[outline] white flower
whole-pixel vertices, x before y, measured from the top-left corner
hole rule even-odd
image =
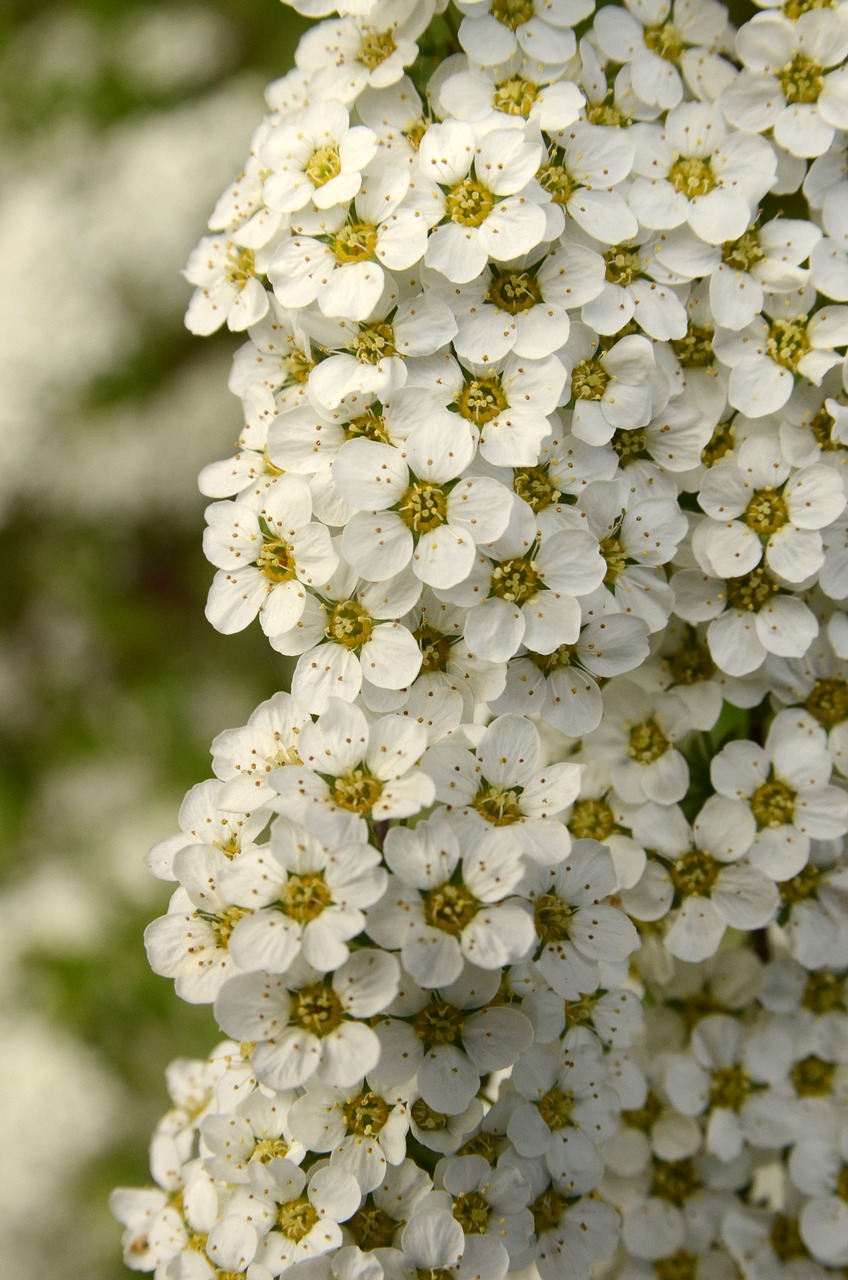
[[[459,31],[460,42],[472,61],[488,66],[503,62],[521,49],[527,56],[549,64],[567,62],[575,53],[575,42],[571,28],[590,14],[593,6],[590,0],[527,0],[519,4],[494,0],[459,0],[456,6],[464,15]]]
[[[571,397],[574,401],[572,432],[590,444],[602,444],[609,440],[616,429],[633,429],[645,426],[653,416],[653,383],[655,364],[653,348],[646,338],[636,335],[627,335],[607,349],[598,347],[598,340],[585,325],[573,326],[566,352],[571,361]]]
[[[742,861],[754,841],[757,825],[748,807],[724,796],[710,796],[690,827],[677,805],[662,808],[649,802],[637,814],[633,829],[634,837],[669,863],[664,877],[650,876],[621,896],[627,911],[641,919],[640,903],[643,893],[649,900],[650,919],[655,919],[664,899],[669,911],[664,942],[671,954],[691,963],[703,960],[715,953],[728,926],[749,932],[766,926],[776,915],[780,897],[772,879],[763,871]]]
[[[728,16],[726,8],[712,0],[671,4],[669,0],[644,1],[618,6],[613,10],[600,9],[594,18],[593,31],[603,53],[614,62],[628,65],[632,89],[643,103],[663,109],[676,107],[683,97],[683,86],[678,65],[687,79],[693,78],[699,60],[721,47],[728,32]]]
[[[393,295],[387,299],[383,297],[367,322],[338,321],[332,336],[320,325],[320,343],[327,355],[309,372],[308,395],[320,410],[331,413],[348,402],[359,404],[363,397],[389,399],[389,394],[405,384],[408,374],[407,359],[432,355],[451,340],[457,328],[449,307],[431,294],[419,294],[396,305],[397,298]]]
[[[259,277],[263,275],[270,257],[270,250],[264,249],[256,252],[222,236],[204,237],[192,253],[184,273],[188,282],[196,286],[184,320],[191,332],[205,336],[215,332],[225,321],[231,330],[241,332],[264,317],[269,307],[269,297]]]
[[[486,127],[505,124],[503,117],[526,120],[530,126],[551,134],[565,129],[576,121],[585,100],[583,94],[574,82],[557,77],[557,67],[543,65],[539,60],[517,53],[495,66],[461,71],[447,78],[440,88],[440,103],[446,111],[456,118]]]
[[[795,374],[807,378],[818,385],[826,373],[841,361],[835,349],[844,346],[848,340],[848,307],[836,306],[822,309],[810,315],[811,299],[807,290],[796,293],[773,295],[764,306],[764,314],[739,331],[719,330],[713,340],[716,355],[732,369],[728,392],[730,404],[752,418],[759,418],[783,408],[793,391]]]
[[[415,427],[400,450],[374,441],[352,440],[340,450],[333,469],[335,483],[345,500],[359,508],[345,528],[341,545],[344,554],[357,571],[381,582],[411,565],[416,577],[436,588],[450,588],[464,581],[472,571],[479,543],[488,543],[504,532],[514,504],[511,493],[493,478],[463,476],[475,450],[471,430],[457,418],[449,435],[440,423]]]
[[[682,738],[689,728],[687,710],[676,700],[644,690],[634,678],[619,677],[604,690],[604,717],[599,727],[584,739],[583,751],[588,758],[595,757],[604,769],[617,793],[627,804],[640,804],[651,799],[661,805],[674,804],[683,798],[689,786],[689,768],[683,755],[673,745]]]
[[[490,257],[501,263],[528,253],[546,238],[546,217],[540,205],[520,193],[538,168],[541,145],[527,141],[519,130],[497,128],[479,139],[470,125],[461,121],[450,120],[430,127],[421,142],[419,153],[420,171],[436,186],[440,206],[433,220],[447,219],[431,230],[424,261],[448,279],[461,284],[480,276]]]
[[[310,715],[285,692],[280,692],[256,707],[245,726],[224,731],[215,738],[212,745],[212,763],[215,774],[227,784],[220,790],[228,809],[241,813],[250,808],[256,808],[274,798],[275,793],[267,782],[268,773],[283,764],[299,762],[297,743],[302,727],[312,721]],[[228,827],[234,820],[231,812],[228,816]],[[246,822],[250,816],[246,813],[241,822]]]
[[[487,547],[465,584],[438,594],[469,608],[464,637],[474,654],[493,662],[507,661],[522,644],[536,652],[551,653],[562,643],[575,643],[579,635],[581,612],[577,598],[594,590],[603,578],[604,566],[596,538],[583,529],[562,529],[540,538],[533,511],[524,503],[515,503],[507,530]]]
[[[327,582],[339,563],[326,526],[311,521],[312,503],[306,482],[295,476],[283,476],[270,492],[251,502],[212,504],[206,511],[208,526],[204,536],[204,553],[219,570],[210,589],[206,611],[209,622],[226,635],[245,628],[258,615],[263,631],[270,636],[292,629],[304,612],[307,585]]]
[[[786,591],[761,565],[749,573],[722,581],[688,568],[676,573],[672,580],[675,613],[686,621],[696,623],[710,620],[707,630],[707,639],[713,660],[721,670],[732,676],[743,676],[760,669],[769,653],[792,657],[801,657],[820,630],[814,614],[801,598]]]
[[[723,94],[721,106],[729,121],[739,129],[764,131],[773,128],[776,141],[795,156],[819,156],[828,150],[837,129],[844,129],[848,123],[845,95],[845,68],[840,66],[848,52],[848,24],[841,9],[831,13],[815,9],[802,14],[795,23],[776,13],[759,14],[740,28],[736,38],[737,53],[746,68]]]
[[[361,580],[345,562],[323,589],[308,596],[304,612],[293,630],[272,638],[273,647],[282,653],[301,655],[292,677],[292,692],[299,703],[313,713],[322,713],[333,696],[353,703],[361,690],[364,677],[379,688],[397,689],[412,685],[421,667],[422,655],[414,636],[399,620],[419,598],[420,584],[409,571],[378,583]]]
[[[517,1258],[526,1250],[533,1227],[533,1220],[525,1206],[529,1195],[529,1188],[518,1169],[504,1166],[492,1168],[481,1155],[451,1156],[444,1161],[441,1172],[442,1185],[452,1198],[452,1214],[467,1236],[462,1262],[468,1262],[472,1253],[477,1267],[485,1267],[483,1274],[495,1276],[502,1272],[504,1250],[509,1260]]]
[[[264,198],[270,208],[284,212],[300,210],[311,201],[318,209],[326,209],[352,199],[360,189],[362,171],[377,151],[377,138],[371,130],[361,125],[351,127],[349,113],[339,101],[316,101],[292,118],[285,118],[269,131],[261,148],[260,157],[268,172],[263,185]]]
[[[286,764],[268,779],[278,794],[273,807],[308,825],[313,810],[323,811],[334,822],[339,834],[359,831],[366,815],[374,821],[411,816],[432,802],[435,790],[432,779],[415,767],[427,744],[426,730],[419,724],[394,715],[380,717],[370,724],[360,709],[333,698],[314,724],[304,726],[298,743],[302,765]]]
[[[510,660],[507,673],[506,688],[499,698],[489,700],[490,709],[497,713],[512,712],[520,715],[537,712],[544,721],[571,737],[579,737],[597,727],[603,713],[603,701],[596,678],[606,678],[624,673],[640,666],[648,656],[647,626],[641,619],[609,614],[583,625],[577,643],[560,645],[552,654],[520,653]]]
[[[634,171],[637,175],[627,196],[631,207],[642,225],[653,229],[670,229],[687,222],[697,236],[710,245],[742,237],[752,219],[757,204],[773,183],[776,162],[770,143],[756,135],[729,131],[715,107],[698,103],[684,103],[669,112],[663,128],[647,124],[634,126],[636,149]]]
[[[352,843],[329,850],[304,828],[279,816],[273,824],[270,845],[240,855],[221,875],[222,886],[233,902],[249,908],[252,914],[233,935],[230,944],[235,961],[243,971],[261,969],[274,973],[285,973],[298,955],[320,973],[344,964],[349,955],[348,942],[364,929],[365,918],[361,908],[370,906],[382,896],[388,880],[380,865],[379,851],[364,843]]]
[[[274,1159],[267,1166],[259,1165],[251,1169],[252,1196],[239,1206],[243,1214],[261,1222],[267,1230],[260,1243],[258,1254],[274,1276],[300,1260],[315,1257],[338,1247],[343,1239],[339,1223],[348,1220],[358,1207],[360,1192],[355,1178],[344,1170],[320,1167],[307,1173],[286,1159]]]
[[[536,968],[562,999],[576,1000],[599,989],[606,965],[613,965],[627,958],[638,947],[638,936],[634,926],[623,912],[602,901],[616,890],[616,878],[614,866],[609,850],[595,840],[581,839],[575,842],[567,859],[551,867],[528,864],[521,891],[531,902],[541,951],[535,957]]]
[[[184,798],[179,814],[181,832],[156,843],[150,850],[146,859],[147,868],[160,879],[173,880],[177,878],[173,865],[176,854],[183,849],[196,845],[209,845],[232,857],[252,846],[255,837],[259,835],[268,822],[268,811],[262,809],[262,797],[251,793],[249,804],[252,811],[232,812],[230,797],[226,794],[226,804],[220,803],[225,796],[225,789],[220,782],[210,779],[191,788]],[[277,695],[285,699],[289,695]]]
[[[781,703],[788,705],[797,704],[823,728],[827,734],[827,745],[835,768],[848,777],[848,685],[845,660],[837,656],[824,635],[802,658],[769,658],[767,667],[770,688]]]
[[[380,1053],[379,1041],[365,1020],[384,1010],[396,996],[400,974],[395,957],[366,947],[353,953],[344,964],[326,978],[302,965],[295,986],[292,973],[285,977],[259,971],[235,975],[221,986],[215,1002],[215,1019],[236,1038],[255,1042],[251,1062],[259,1082],[280,1091],[302,1085],[314,1075],[323,1082],[345,1088],[376,1068]]]
[[[174,857],[174,875],[182,882],[171,898],[168,913],[155,919],[145,930],[145,944],[150,965],[155,972],[175,979],[175,990],[180,997],[192,1003],[205,1003],[213,1000],[230,973],[238,968],[229,952],[229,940],[236,926],[249,915],[249,910],[236,906],[218,886],[222,872],[229,866],[229,858],[217,849],[201,845],[194,845],[180,850]]]
[[[448,740],[436,744],[425,755],[422,766],[435,783],[437,798],[447,805],[448,819],[471,849],[485,837],[486,847],[501,858],[517,849],[535,860],[546,864],[560,861],[568,853],[568,835],[556,818],[577,796],[582,769],[572,763],[553,763],[540,769],[541,742],[537,728],[522,716],[504,715],[493,721],[484,732],[475,753]]]
[[[375,1027],[381,1043],[381,1057],[372,1078],[387,1084],[400,1084],[415,1076],[417,1088],[425,1102],[437,1112],[452,1115],[464,1113],[479,1090],[481,1076],[511,1066],[534,1039],[531,1021],[518,1009],[498,1002],[500,976],[497,971],[484,971],[467,966],[456,981],[436,991],[422,991],[409,979],[404,979],[402,992],[392,1007],[391,1017],[379,1021]]]
[[[388,284],[383,269],[404,270],[413,266],[424,254],[428,230],[414,210],[401,206],[409,185],[408,167],[388,163],[371,167],[349,209],[329,210],[321,222],[322,241],[305,234],[291,237],[277,249],[266,270],[277,298],[285,307],[302,308],[316,301],[323,315],[355,321],[367,319],[378,305]]]
[[[367,929],[370,939],[387,949],[400,949],[402,964],[420,986],[427,988],[446,986],[460,976],[465,961],[487,970],[499,969],[527,955],[535,937],[531,917],[516,900],[504,902],[522,877],[523,866],[516,846],[479,838],[465,848],[443,818],[435,815],[412,830],[398,827],[388,831],[384,847],[385,860],[394,874],[381,901],[368,912]]]
[[[406,1154],[406,1138],[409,1122],[406,1108],[401,1100],[390,1091],[375,1089],[362,1080],[345,1089],[325,1085],[313,1080],[307,1086],[307,1091],[293,1103],[288,1117],[292,1132],[307,1149],[314,1152],[331,1152],[330,1164],[354,1175],[363,1193],[374,1191],[384,1180],[388,1165],[400,1165]]]
[[[598,253],[581,244],[571,242],[558,245],[539,260],[522,267],[498,267],[493,264],[478,277],[444,294],[453,311],[459,328],[453,344],[459,356],[467,362],[486,364],[500,360],[510,352],[527,361],[536,362],[558,350],[567,340],[570,326],[568,311],[585,304],[595,297],[603,286],[603,262]]]
[[[772,574],[789,583],[802,583],[815,575],[825,562],[820,530],[837,518],[845,507],[845,492],[835,471],[820,464],[793,471],[769,439],[754,436],[743,443],[734,461],[723,462],[706,472],[697,500],[711,518],[699,524],[693,538],[693,549],[703,568],[718,577],[737,577],[752,571],[763,560]]]
[[[296,51],[297,66],[310,73],[310,94],[315,100],[336,99],[346,104],[352,103],[367,86],[378,88],[396,83],[417,55],[416,39],[430,21],[432,5],[414,0],[379,0],[368,14],[367,25],[350,18],[324,22],[308,30],[301,38]]]
[[[747,855],[751,862],[779,882],[798,874],[807,863],[811,838],[828,840],[844,835],[848,829],[848,793],[829,784],[832,767],[821,728],[807,724],[797,726],[792,711],[781,712],[773,721],[763,747],[749,741],[732,741],[713,758],[711,769],[712,784],[721,795],[747,800],[757,824],[757,835]]]

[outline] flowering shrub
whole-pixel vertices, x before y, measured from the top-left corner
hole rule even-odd
[[[273,85],[243,173],[221,199],[188,266],[190,330],[245,333],[230,379],[246,420],[233,457],[205,468],[206,554],[216,569],[206,615],[225,634],[258,622],[274,649],[297,659],[292,685],[212,744],[214,777],[188,793],[178,833],[151,851],[150,869],[177,884],[169,911],[146,931],[149,961],[189,1002],[210,1004],[227,1040],[204,1062],[177,1062],[170,1071],[172,1105],[153,1138],[151,1189],[115,1192],[128,1266],[166,1280],[402,1280],[494,1280],[526,1268],[544,1280],[824,1279],[848,1266],[848,930],[845,625],[848,273],[845,243],[848,5],[788,0],[734,28],[716,0],[594,7],[589,0],[354,0],[334,19],[320,0],[301,0],[298,11],[319,20],[299,44],[295,69]]]

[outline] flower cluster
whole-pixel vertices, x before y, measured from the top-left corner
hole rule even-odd
[[[213,777],[186,796],[179,833],[153,848],[150,869],[177,884],[168,912],[147,929],[149,963],[188,1001],[211,1004],[228,1041],[206,1061],[172,1069],[172,1108],[153,1140],[153,1190],[115,1193],[129,1265],[167,1280],[493,1279],[532,1266],[543,1280],[586,1280],[597,1264],[623,1280],[820,1279],[847,1265],[848,791],[846,480],[848,441],[847,3],[766,5],[736,31],[718,0],[629,0],[595,10],[591,0],[357,0],[333,17],[320,0],[294,6],[319,21],[300,42],[294,69],[273,85],[243,173],[221,199],[188,265],[190,330],[244,332],[229,381],[246,421],[234,455],[205,468],[210,623],[229,634],[258,621],[274,650],[296,660],[291,685],[213,743]]]

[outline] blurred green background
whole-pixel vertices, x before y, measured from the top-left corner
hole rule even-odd
[[[117,1280],[128,1275],[121,1261],[120,1230],[105,1206],[112,1185],[146,1183],[149,1132],[167,1104],[162,1071],[172,1057],[204,1055],[218,1038],[210,1010],[187,1007],[148,969],[141,939],[145,923],[165,910],[170,889],[148,875],[142,859],[150,844],[176,830],[178,806],[187,787],[209,775],[209,742],[220,729],[239,723],[282,682],[281,662],[255,628],[234,638],[219,637],[202,617],[211,570],[200,549],[204,502],[195,485],[201,465],[228,454],[241,426],[239,404],[226,389],[233,335],[202,341],[184,332],[181,319],[191,291],[179,274],[219,194],[238,172],[264,108],[262,88],[289,68],[303,23],[275,0],[120,0],[7,0],[0,7],[0,270],[4,284],[0,349],[0,573],[4,619],[0,639],[0,889],[3,905],[0,933],[0,1276],[54,1274],[60,1240],[62,1274],[80,1280]]]

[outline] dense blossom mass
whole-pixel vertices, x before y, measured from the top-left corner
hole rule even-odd
[[[150,870],[176,886],[169,909],[146,933],[149,962],[189,1002],[210,1004],[226,1040],[204,1061],[177,1061],[168,1072],[172,1105],[155,1132],[149,1188],[114,1192],[129,1267],[171,1280],[500,1280],[511,1271],[548,1280],[821,1280],[848,1275],[848,624],[848,468],[848,2],[764,0],[736,30],[718,0],[456,0],[354,0],[334,11],[320,0],[293,5],[313,20],[291,70],[273,84],[243,172],[222,197],[188,265],[190,330],[242,334],[230,378],[246,423],[233,456],[205,467],[210,623],[225,634],[258,622],[274,650],[292,660],[292,683],[213,743],[213,777],[188,792],[177,832],[150,851]]]

